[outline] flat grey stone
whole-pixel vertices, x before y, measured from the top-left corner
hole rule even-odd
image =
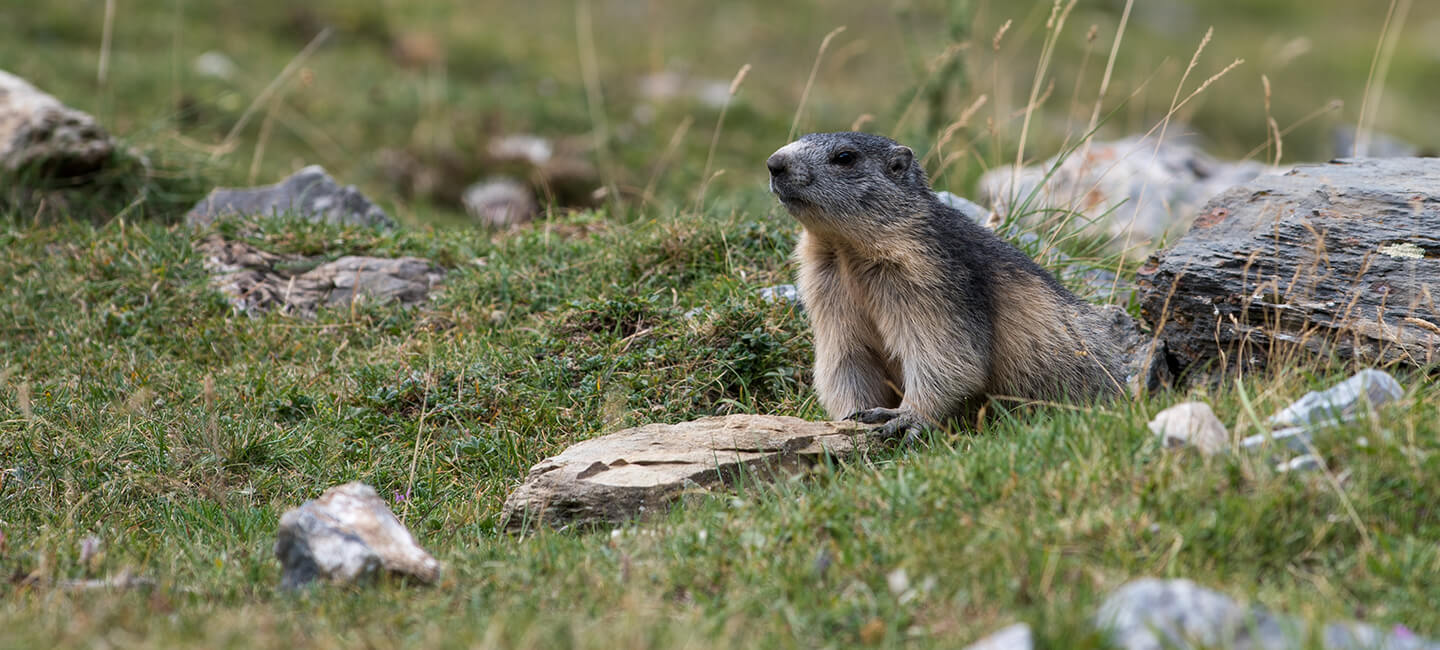
[[[66,106],[54,97],[40,90],[20,77],[0,70],[0,169],[10,172],[32,169],[64,176],[78,175],[100,170],[115,152],[115,143],[106,130],[90,115]]]
[[[1275,430],[1246,437],[1240,444],[1243,449],[1256,450],[1272,444],[1281,445],[1293,451],[1308,454],[1313,451],[1313,438],[1326,428],[1354,420],[1366,403],[1372,408],[1400,399],[1405,392],[1396,379],[1387,373],[1374,369],[1364,369],[1342,382],[1324,391],[1312,391],[1270,417],[1268,422]]]
[[[349,307],[358,300],[381,304],[394,302],[406,307],[422,304],[445,277],[445,271],[423,258],[381,258],[352,255],[324,263],[294,255],[279,255],[218,235],[211,235],[195,247],[204,257],[204,268],[210,272],[210,285],[229,297],[234,310],[253,315],[277,308],[283,313],[311,317],[321,307]]]
[[[299,170],[279,183],[251,188],[216,188],[186,215],[186,224],[193,226],[207,226],[224,216],[292,216],[306,221],[377,227],[394,227],[394,223],[382,210],[352,186],[340,186],[321,166],[313,165]]]
[[[431,584],[440,577],[441,564],[416,543],[412,535],[394,515],[372,487],[361,483],[353,482],[329,488],[321,496],[285,513],[280,520],[274,552],[283,566],[282,588],[294,588],[318,579],[340,584],[350,583],[374,577],[383,572],[411,577]]]
[[[1165,580],[1146,578],[1126,583],[1106,598],[1095,617],[1098,627],[1109,635],[1111,642],[1123,650],[1183,650],[1209,648],[1229,648],[1233,650],[1300,650],[1312,633],[1317,633],[1327,650],[1440,650],[1439,644],[1396,629],[1388,632],[1371,625],[1353,622],[1331,623],[1314,630],[1301,620],[1272,613],[1261,607],[1246,607],[1225,595],[1187,580]]]
[[[1269,432],[1248,436],[1241,441],[1240,445],[1243,450],[1256,450],[1271,444],[1281,445],[1291,450],[1304,453],[1313,449],[1313,443],[1307,430],[1303,427],[1289,427]]]
[[[622,523],[642,514],[662,510],[687,491],[724,490],[737,481],[764,481],[805,469],[827,458],[847,458],[867,447],[866,429],[852,423],[807,421],[792,417],[760,415],[728,415],[675,424],[652,424],[619,431],[576,444],[532,467],[523,483],[508,496],[502,514],[505,529],[515,533],[543,525],[556,527]]]
[[[1342,382],[1326,390],[1310,392],[1271,417],[1268,422],[1275,427],[1305,426],[1312,427],[1339,423],[1352,420],[1365,404],[1374,407],[1400,399],[1404,392],[1398,381],[1386,372],[1375,369],[1364,369]]]
[[[321,306],[347,308],[359,300],[381,303],[397,302],[405,307],[423,303],[444,278],[444,270],[424,259],[410,257],[386,258],[363,256],[347,256],[325,263],[295,255],[281,255],[267,252],[243,242],[227,240],[214,233],[195,246],[204,257],[204,266],[212,275],[210,285],[227,295],[237,311],[253,315],[273,309],[289,314],[313,316]]]

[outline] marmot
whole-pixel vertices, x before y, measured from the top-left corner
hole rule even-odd
[[[800,265],[798,286],[815,334],[815,385],[820,401],[832,417],[884,425],[883,434],[913,437],[918,429],[970,414],[986,396],[1027,400],[1093,400],[1121,393],[1124,380],[1113,339],[1096,309],[1067,290],[1024,253],[938,199],[911,149],[882,136],[854,132],[811,134],[781,148],[767,159],[771,190],[804,228],[795,253]]]

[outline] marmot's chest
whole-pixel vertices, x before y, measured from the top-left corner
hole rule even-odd
[[[834,269],[847,293],[854,298],[857,304],[865,304],[870,311],[893,308],[897,303],[912,302],[922,299],[933,300],[939,288],[942,271],[929,263],[921,264],[913,261],[869,258],[857,255],[850,251],[840,250],[835,253]]]

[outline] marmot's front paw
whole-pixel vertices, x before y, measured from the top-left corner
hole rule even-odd
[[[873,408],[856,411],[845,418],[865,424],[884,424],[879,429],[880,435],[885,438],[899,438],[903,436],[903,442],[907,444],[913,443],[919,434],[927,425],[925,420],[909,409]]]
[[[877,407],[868,409],[857,410],[844,418],[846,420],[859,422],[865,424],[880,424],[889,422],[899,417],[902,413],[900,409],[884,408]]]

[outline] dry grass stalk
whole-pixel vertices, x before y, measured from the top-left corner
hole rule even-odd
[[[802,91],[801,97],[786,138],[787,142],[793,141],[798,129],[800,121],[812,87],[825,53],[834,37],[846,30],[846,26],[840,26],[831,31],[823,38],[805,85]]]

